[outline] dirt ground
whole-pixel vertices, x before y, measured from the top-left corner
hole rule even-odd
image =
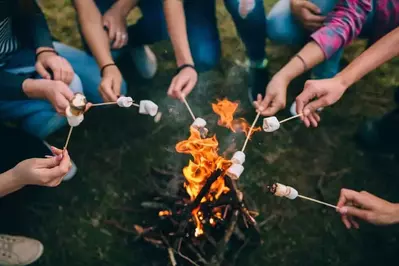
[[[353,137],[358,125],[367,119],[379,116],[393,108],[393,88],[398,85],[398,61],[394,60],[366,77],[351,88],[339,103],[323,111],[321,126],[316,129],[307,129],[296,121],[285,124],[280,130],[272,134],[257,133],[248,145],[246,171],[240,181],[244,191],[254,199],[261,213],[258,222],[262,223],[263,246],[253,252],[247,265],[313,266],[397,265],[399,227],[375,227],[362,223],[359,230],[346,230],[334,210],[308,202],[276,198],[265,193],[265,185],[277,181],[294,186],[304,195],[336,203],[341,187],[365,190],[392,201],[399,201],[398,184],[398,163],[394,157],[377,155],[364,152],[357,147]],[[130,92],[137,97],[150,96],[164,112],[161,122],[156,125],[150,117],[137,115],[136,110],[122,110],[111,108],[93,110],[88,113],[84,122],[73,134],[69,149],[72,157],[79,168],[78,176],[55,189],[41,189],[17,194],[9,199],[18,205],[9,209],[18,209],[19,218],[12,220],[12,232],[23,233],[41,240],[45,246],[45,253],[37,265],[53,266],[148,265],[169,265],[166,253],[132,241],[134,235],[119,230],[106,222],[117,221],[126,228],[132,228],[133,223],[141,223],[143,215],[136,208],[150,186],[147,179],[150,167],[168,168],[179,173],[190,157],[175,153],[174,144],[188,136],[190,117],[182,104],[166,98],[165,93],[174,72],[173,53],[168,43],[160,43],[153,46],[159,60],[159,72],[152,81],[144,81],[134,77],[129,80]],[[207,117],[212,132],[216,133],[223,151],[233,143],[234,135],[216,124],[217,118],[212,112],[211,103],[222,97],[241,101],[240,113],[251,122],[255,115],[247,100],[245,70],[234,63],[244,58],[244,49],[238,38],[231,20],[222,3],[218,3],[218,16],[223,48],[223,56],[220,69],[201,75],[199,83],[189,100],[196,114]],[[69,1],[42,0],[53,34],[64,42],[77,47],[81,46],[76,28],[75,15]],[[272,73],[276,72],[289,58],[293,51],[289,48],[268,43],[267,51]],[[357,42],[346,50],[345,59],[350,60],[362,51],[365,43]],[[289,104],[303,87],[304,77],[290,85]],[[68,132],[66,128],[51,138],[51,143],[61,147]],[[278,113],[279,119],[288,116],[288,110]],[[268,11],[275,1],[267,0],[265,4]],[[239,136],[235,140],[239,146],[243,139]],[[129,74],[134,70],[124,67]]]

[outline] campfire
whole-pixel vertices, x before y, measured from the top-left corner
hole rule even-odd
[[[250,201],[239,188],[237,181],[231,178],[226,174],[234,162],[219,155],[219,145],[216,135],[205,137],[199,129],[191,125],[189,138],[176,144],[176,152],[192,156],[187,165],[182,170],[183,175],[173,176],[168,183],[164,193],[156,197],[154,201],[143,203],[143,207],[156,209],[157,217],[149,227],[135,226],[140,238],[150,243],[167,250],[171,265],[232,265],[239,257],[247,254],[261,243],[259,232],[255,218],[258,214],[254,207],[250,206]],[[233,119],[239,104],[223,99],[212,105],[214,112],[220,116],[218,125],[223,126],[237,133],[242,132],[249,138],[252,133],[261,130],[256,127],[252,130],[245,118]],[[172,194],[170,187],[174,188]]]

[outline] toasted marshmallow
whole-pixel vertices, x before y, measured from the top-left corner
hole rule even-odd
[[[280,127],[280,123],[276,117],[274,116],[270,117],[268,117],[264,118],[263,123],[263,130],[266,132],[273,132],[279,129]]]
[[[76,93],[70,103],[70,110],[73,115],[77,116],[83,114],[86,108],[87,101],[85,96],[84,95],[80,93]]]
[[[71,108],[69,105],[66,109],[66,114],[67,120],[69,125],[73,127],[79,126],[82,121],[84,120],[84,116],[83,114],[77,115],[77,116],[72,113]]]
[[[150,116],[154,116],[156,115],[158,111],[158,107],[154,102],[147,100],[142,100],[141,102],[140,100],[139,113],[142,114],[149,114]]]
[[[191,126],[194,127],[198,129],[199,128],[203,128],[205,127],[207,123],[206,122],[203,118],[199,118],[199,117],[195,119]]]
[[[296,198],[298,195],[298,191],[295,189],[289,186],[286,186],[282,184],[278,183],[275,183],[276,187],[275,190],[274,195],[281,197],[285,197],[292,200]]]
[[[130,97],[128,97],[122,96],[118,98],[117,101],[118,106],[121,107],[127,108],[132,106],[133,102],[133,99]]]
[[[235,152],[231,160],[234,164],[238,164],[242,165],[245,161],[245,157],[246,157],[244,152],[240,151],[236,151],[238,152]]]
[[[226,174],[231,178],[235,180],[237,180],[243,172],[244,171],[244,167],[240,164],[236,164],[234,162],[227,171]]]

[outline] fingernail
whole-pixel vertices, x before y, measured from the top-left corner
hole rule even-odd
[[[56,156],[56,160],[62,160],[63,156],[64,155],[60,154]]]
[[[339,208],[338,211],[342,214],[346,214],[348,211],[347,207],[341,207],[343,208]]]

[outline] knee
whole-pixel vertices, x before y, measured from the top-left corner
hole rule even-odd
[[[73,93],[83,93],[83,87],[82,82],[79,76],[75,73],[72,81],[69,86]]]
[[[270,40],[277,43],[293,45],[295,41],[294,41],[293,37],[294,33],[292,31],[292,27],[290,27],[290,23],[289,22],[290,18],[282,16],[279,14],[270,14],[267,18],[267,22],[266,26],[267,30],[267,35]]]
[[[192,56],[193,56],[196,68],[199,72],[202,72],[210,70],[217,66],[219,62],[221,51],[220,53],[220,48],[216,48],[215,46],[201,45],[191,50],[193,51],[192,52]]]

